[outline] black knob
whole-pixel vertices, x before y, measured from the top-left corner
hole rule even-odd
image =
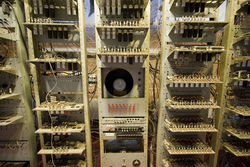
[[[136,160],[133,161],[133,166],[135,167],[139,167],[140,165],[140,161],[136,159]]]

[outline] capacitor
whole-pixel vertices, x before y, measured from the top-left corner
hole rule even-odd
[[[186,3],[186,0],[182,0],[182,4],[181,2],[182,7],[185,7]]]
[[[212,53],[208,53],[207,57],[207,61],[212,61],[212,56],[213,54]]]
[[[41,25],[38,26],[39,30],[39,35],[43,35],[43,26]]]
[[[177,0],[175,4],[176,7],[180,7],[181,3],[181,0]]]
[[[69,28],[65,27],[63,28],[64,38],[64,39],[68,39],[69,38],[69,34],[68,29]]]
[[[195,7],[195,3],[194,0],[192,0],[190,1],[189,12],[193,13],[191,12],[194,12]]]
[[[204,29],[203,25],[200,25],[199,30],[198,36],[200,39],[203,35],[203,27]]]
[[[198,35],[198,25],[195,25],[193,31],[193,36],[195,39]]]
[[[242,87],[246,88],[248,85],[248,81],[243,81]]]
[[[202,53],[202,61],[205,62],[206,61],[207,53]]]
[[[67,15],[71,15],[71,2],[70,4],[71,0],[66,0],[66,3]]]
[[[52,30],[53,32],[52,31],[53,35],[54,40],[55,39],[59,38],[58,37],[57,27],[54,26]]]
[[[176,22],[175,27],[174,34],[178,34],[179,32],[179,24],[177,23]]]
[[[39,8],[39,14],[42,15],[43,15],[43,7],[42,0],[38,0]]]
[[[77,8],[76,10],[77,6],[75,3],[72,3],[72,15],[77,15]]]
[[[175,50],[173,59],[176,59],[174,60],[178,59],[179,52],[177,50],[176,52]]]
[[[116,15],[116,0],[112,0],[112,15]]]
[[[124,30],[123,33],[123,41],[126,42],[128,41],[128,35],[127,30]]]
[[[110,0],[106,0],[106,15],[110,15]]]
[[[33,25],[33,33],[34,35],[38,35],[38,30],[36,25]]]
[[[143,18],[143,14],[144,8],[143,2],[141,2],[140,4],[139,15],[140,13],[139,17],[142,18]]]
[[[106,62],[106,56],[102,55],[101,58],[101,62],[104,63]]]
[[[48,29],[47,33],[48,31],[48,38],[51,39],[52,37],[52,29],[49,25]]]
[[[107,28],[107,33],[106,31],[107,37],[107,39],[111,39],[111,29],[109,28]]]
[[[124,56],[124,61],[123,59],[124,63],[127,63],[127,56]]]
[[[201,13],[205,11],[205,2],[201,2],[200,5],[200,11]]]
[[[35,15],[38,14],[38,9],[37,0],[33,0],[33,12]]]
[[[186,38],[188,33],[188,26],[186,25],[184,25],[184,31],[182,35],[183,38]]]
[[[195,5],[195,12],[199,12],[200,8],[200,3],[196,2]]]
[[[196,62],[200,62],[201,57],[201,53],[197,53],[196,56]]]
[[[59,39],[63,39],[63,31],[62,27],[58,27],[58,31]]]
[[[127,19],[127,15],[128,11],[127,12],[128,8],[128,7],[126,3],[124,3],[122,7],[122,12],[124,20],[126,17]]]
[[[108,56],[108,63],[111,63],[111,56]]]
[[[185,4],[184,11],[185,13],[189,11],[190,6],[190,2],[186,2]]]
[[[143,0],[138,0],[138,4],[140,8],[139,11],[139,17],[142,18],[143,18],[143,13],[144,7]]]
[[[129,42],[132,42],[133,40],[133,30],[129,30]]]
[[[129,7],[128,11],[129,10],[128,14],[128,18],[133,18],[134,10],[133,3],[132,2],[134,1],[130,1]]]
[[[120,17],[121,13],[121,0],[118,0],[117,3],[118,3],[117,8],[117,13]]]
[[[188,36],[187,34],[188,38],[191,38],[193,35],[193,26],[191,25],[189,25],[188,30]]]
[[[180,34],[183,34],[184,32],[184,23],[180,23]]]
[[[113,63],[116,63],[117,61],[117,56],[113,56]]]
[[[122,30],[118,30],[118,42],[121,42],[122,40]]]
[[[105,28],[102,28],[101,31],[101,39],[105,39],[106,34],[105,33]]]
[[[47,0],[45,1],[44,2],[44,6],[43,4],[44,8],[44,13],[45,17],[50,17],[49,6],[49,4]]]
[[[134,17],[137,18],[138,18],[138,14],[139,10],[138,0],[135,1],[134,10]]]
[[[54,1],[52,0],[50,0],[49,9],[50,7],[49,11],[50,9],[50,16],[51,18],[55,18],[55,8]]]
[[[116,39],[116,29],[114,27],[112,30],[112,39]]]

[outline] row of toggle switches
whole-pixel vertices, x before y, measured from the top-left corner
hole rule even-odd
[[[107,39],[117,39],[119,43],[120,42],[132,42],[134,38],[134,35],[144,35],[145,32],[143,31],[135,31],[131,29],[124,29],[108,28],[102,28],[100,34],[101,32],[101,38],[102,40]]]
[[[170,87],[174,88],[173,87],[179,88],[177,87],[184,88],[195,88],[196,87],[197,88],[202,87],[200,88],[207,87],[207,88],[211,86],[210,85],[209,83],[170,83]]]
[[[176,22],[175,27],[174,33],[177,34],[182,34],[182,37],[185,38],[197,38],[195,37],[201,38],[203,35],[204,28],[202,24],[190,25],[192,24],[188,25],[183,23],[177,23]]]
[[[127,112],[131,113],[135,113],[136,111],[136,104],[108,104],[108,112],[117,113],[122,113],[120,112],[126,113],[124,112],[129,113]]]
[[[103,15],[109,16],[110,15],[117,16],[115,15],[121,16],[121,14],[124,19],[127,18],[142,18],[144,9],[143,0],[123,0],[105,0],[107,1],[102,0],[100,6],[100,14]]]
[[[144,56],[132,56],[134,57],[130,56],[129,57],[127,56],[115,56],[107,55],[109,56],[102,55],[101,58],[101,62],[104,63],[127,63],[131,64],[136,63],[143,63],[144,59]]]
[[[60,9],[65,10],[66,8],[67,12],[67,15],[77,15],[77,3],[76,1],[66,0],[66,2],[64,3],[59,4],[61,5],[56,4],[56,1],[54,0],[44,0],[46,1],[40,0],[33,0],[33,13],[36,15],[45,15],[43,16],[48,17],[55,18],[56,16],[56,9]]]
[[[146,25],[144,21],[141,20],[137,21],[130,21],[126,20],[128,21],[103,21],[101,25],[104,26],[144,26]]]
[[[128,52],[132,53],[132,52],[136,53],[144,51],[146,51],[140,48],[134,48],[120,47],[112,47],[108,48],[105,46],[101,48],[100,51],[102,53],[113,53],[117,52],[121,53],[124,52]]]

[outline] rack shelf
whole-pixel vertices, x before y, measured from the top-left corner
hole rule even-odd
[[[206,6],[216,8],[220,6],[225,0],[203,0],[202,2],[206,3]],[[170,1],[173,6],[173,3],[179,1],[177,0],[170,0]]]
[[[174,47],[170,49],[171,51],[171,53],[176,52],[184,52],[199,53],[221,53],[225,51],[224,47],[222,46],[204,46],[200,45],[202,46],[198,46],[184,47],[185,46],[178,47]]]
[[[206,167],[206,165],[201,161],[196,159],[186,158],[187,159],[183,158],[175,158],[177,159],[173,159],[167,160],[168,159],[163,159],[163,167],[174,167],[172,166],[177,167],[189,166],[196,167]]]
[[[233,154],[238,157],[245,156],[250,156],[250,151],[243,152],[242,149],[236,146],[231,143],[227,142],[223,142],[225,143],[223,144],[226,149]]]
[[[250,108],[246,106],[238,106],[234,107],[229,105],[227,105],[227,109],[230,111],[235,112],[233,113],[239,114],[243,116],[250,116]]]
[[[32,110],[36,111],[78,111],[83,109],[84,108],[84,104],[68,103],[61,102],[59,103],[44,103],[37,107]]]
[[[216,153],[212,150],[212,148],[205,144],[201,142],[197,142],[192,145],[182,145],[178,143],[178,145],[177,147],[177,143],[173,143],[169,142],[166,140],[164,140],[164,145],[163,145],[166,150],[171,155],[191,155],[212,154]]]
[[[43,133],[52,134],[61,134],[65,135],[63,134],[79,133],[83,132],[85,128],[85,125],[83,124],[76,124],[78,125],[66,127],[64,126],[65,127],[61,126],[63,127],[57,126],[55,128],[55,126],[52,128],[40,128],[34,133],[41,134],[45,134]]]
[[[73,23],[36,23],[27,22],[23,23],[24,25],[29,27],[32,26],[36,25],[47,26],[72,26],[77,27],[77,24]]]
[[[242,129],[237,129],[230,127],[224,129],[226,130],[226,131],[236,137],[240,139],[246,139],[244,140],[249,139],[250,139],[250,131],[249,131]]]
[[[48,62],[53,63],[61,62],[66,63],[76,63],[80,64],[80,63],[79,59],[69,59],[57,58],[45,59],[41,59],[35,58],[37,59],[29,60],[28,61],[28,62],[33,63],[46,63],[46,62],[50,63]]]
[[[23,119],[23,116],[12,116],[14,117],[10,117],[5,119],[1,119],[1,116],[0,119],[0,126],[6,126],[18,123],[19,122]]]
[[[77,167],[75,166],[80,167],[87,167],[87,165],[85,161],[79,160],[65,160],[65,159],[62,161],[55,161],[54,159],[54,163],[56,166],[65,167]],[[48,167],[54,167],[53,163],[51,162],[53,161],[49,161],[48,163]]]
[[[2,67],[1,65],[0,70],[1,71],[5,72],[16,75],[16,71],[15,70],[10,67],[12,66],[8,66]]]
[[[110,25],[97,25],[96,27],[97,29],[104,28],[114,28],[127,29],[127,28],[130,29],[147,29],[150,27],[146,25],[144,25],[133,26],[131,25],[132,26],[127,25],[123,25],[119,26],[121,25],[116,26]]]
[[[167,81],[170,83],[181,83],[186,84],[184,83],[195,84],[211,84],[222,83],[222,82],[219,78],[211,76],[197,77],[187,77],[189,76],[181,78],[180,78],[172,76],[171,78],[171,76],[167,76]],[[195,88],[195,85],[194,86]]]
[[[85,145],[84,147],[75,149],[60,150],[48,149],[41,149],[38,153],[38,155],[69,155],[78,154],[82,154],[85,150]]]
[[[231,64],[233,64],[237,63],[241,61],[245,61],[250,60],[250,56],[240,56],[236,57],[232,57],[232,61]]]
[[[147,56],[148,54],[148,52],[98,52],[97,55],[105,55],[109,56],[110,55],[115,56],[113,55],[122,56]]]
[[[209,101],[203,102],[192,102],[194,103],[188,102],[180,102],[174,101],[167,99],[166,102],[166,106],[171,108],[174,109],[216,109],[220,108],[217,104]]]
[[[0,95],[0,100],[11,99],[16,99],[20,97],[20,94],[14,93],[10,94]]]
[[[192,123],[188,124],[178,123],[168,122],[170,121],[165,120],[165,128],[172,132],[177,133],[182,133],[199,132],[217,132],[217,131],[213,125],[212,124],[204,123]]]

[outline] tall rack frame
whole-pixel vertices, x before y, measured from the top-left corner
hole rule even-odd
[[[40,23],[32,22],[33,18],[34,6],[32,6],[33,1],[28,0],[24,1],[25,8],[25,12],[26,22],[23,24],[28,28],[26,28],[28,39],[27,44],[28,42],[30,70],[32,75],[33,81],[33,85],[34,95],[36,103],[36,108],[32,109],[37,113],[37,120],[38,128],[42,129],[43,125],[42,116],[43,111],[61,111],[77,112],[82,110],[80,118],[84,120],[84,127],[83,129],[84,133],[81,131],[74,133],[80,133],[80,132],[84,134],[83,138],[84,142],[83,145],[79,146],[81,148],[70,151],[61,154],[83,154],[78,150],[82,150],[86,152],[86,158],[84,162],[80,162],[76,165],[86,167],[84,166],[93,167],[92,156],[92,149],[90,119],[88,82],[87,54],[86,47],[86,34],[84,6],[84,0],[77,0],[77,4],[73,4],[76,2],[70,1],[68,2],[77,9],[76,15],[78,20],[77,22],[66,24],[68,23]],[[73,52],[80,53],[78,60],[54,60],[60,62],[64,62],[66,63],[71,61],[74,63],[79,63],[81,68],[80,71],[82,76],[81,79],[82,84],[80,89],[84,93],[80,93],[82,101],[77,108],[73,108],[71,109],[67,107],[59,109],[51,109],[45,108],[40,107],[42,103],[41,100],[41,88],[39,87],[41,79],[39,76],[37,63],[46,62],[50,62],[45,60],[40,61],[36,61],[38,53],[38,42],[34,40],[33,30],[33,26],[40,26],[44,27],[49,26],[73,26],[78,31],[79,35],[79,40],[80,46],[73,49]],[[40,150],[40,154],[42,155],[42,162],[44,167],[48,165],[46,154],[52,154],[48,152]],[[43,150],[45,145],[44,140],[44,134],[37,131],[39,133],[40,145]],[[40,10],[40,8],[44,9],[43,2],[41,3],[38,10]],[[43,132],[49,134],[54,132],[48,131],[50,132]],[[69,130],[70,134],[75,132]]]

